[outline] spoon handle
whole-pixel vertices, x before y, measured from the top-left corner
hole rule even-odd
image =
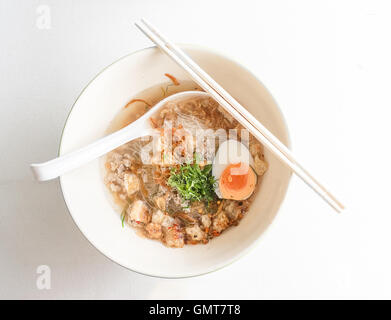
[[[44,181],[56,178],[101,156],[130,141],[149,134],[149,129],[144,119],[141,118],[124,128],[100,139],[80,149],[43,163],[35,164],[30,165],[34,175],[38,181]]]

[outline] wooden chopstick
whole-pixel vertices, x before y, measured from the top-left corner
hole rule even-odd
[[[142,23],[136,23],[137,27],[172,59],[186,71],[187,71],[194,80],[235,118],[245,127],[274,154],[289,167],[309,186],[316,192],[334,209],[339,213],[345,208],[334,196],[300,165],[288,148],[282,143],[253,116],[230,95],[190,58],[185,52],[162,36],[160,32],[148,22],[142,19]]]

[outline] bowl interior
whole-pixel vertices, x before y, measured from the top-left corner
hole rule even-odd
[[[102,178],[101,162],[96,160],[61,177],[61,186],[67,206],[75,222],[86,237],[95,247],[112,260],[134,271],[150,275],[164,277],[182,277],[198,275],[218,269],[237,259],[251,247],[273,220],[284,197],[291,175],[290,171],[273,156],[269,151],[265,149],[265,156],[270,168],[265,175],[255,200],[249,211],[238,226],[231,228],[205,245],[187,246],[181,249],[171,249],[164,246],[159,242],[141,238],[128,227],[122,228],[120,216],[113,208]],[[103,70],[84,90],[74,105],[65,126],[60,147],[60,154],[64,154],[90,143],[103,136],[110,122],[124,105],[140,91],[166,81],[164,73],[174,74],[178,79],[190,79],[184,71],[156,48],[148,48],[126,56]],[[206,49],[192,46],[183,46],[190,56],[284,143],[289,146],[288,132],[284,120],[278,107],[268,91],[251,73],[230,59]]]

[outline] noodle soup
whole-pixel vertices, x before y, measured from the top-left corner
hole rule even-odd
[[[160,241],[168,247],[179,248],[187,244],[205,244],[232,226],[237,226],[242,218],[246,215],[268,166],[264,158],[262,145],[251,135],[246,132],[237,121],[230,116],[216,101],[209,97],[199,97],[172,103],[168,103],[150,120],[153,127],[162,132],[160,140],[155,141],[150,137],[139,138],[124,145],[109,153],[105,160],[105,183],[120,211],[120,216],[123,226],[127,224],[144,237]],[[182,91],[202,90],[191,81],[179,81],[170,75],[166,75],[171,81],[143,91],[126,105],[113,121],[108,131],[113,132],[135,121],[155,104],[169,95]],[[194,152],[192,148],[197,138],[197,130],[207,130],[223,133],[227,138],[233,130],[237,133],[236,139],[216,140],[207,148],[203,145]],[[243,151],[241,158],[229,156],[226,164],[215,161],[216,157],[227,152],[224,146],[234,145]],[[151,144],[156,152],[147,164],[142,158],[142,151]],[[167,152],[164,142],[168,128],[173,149],[181,152]],[[249,161],[243,158],[247,151]]]

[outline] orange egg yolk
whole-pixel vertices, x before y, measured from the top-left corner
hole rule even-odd
[[[248,182],[249,170],[249,166],[243,163],[240,162],[236,164],[230,164],[230,165],[226,167],[221,176],[221,182],[227,189],[234,190],[241,190],[246,187],[246,186]]]

